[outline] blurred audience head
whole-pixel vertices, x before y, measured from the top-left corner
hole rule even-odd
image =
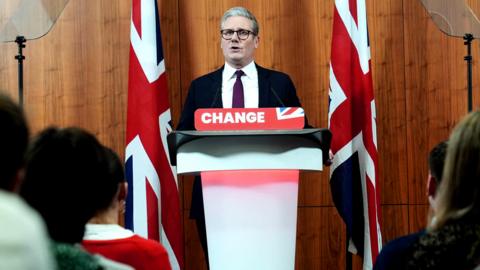
[[[447,141],[443,141],[439,143],[430,151],[428,161],[429,168],[429,172],[427,184],[427,193],[430,204],[434,209],[434,200],[438,186],[441,182],[446,154],[447,146],[448,146]]]
[[[118,211],[123,209],[127,192],[127,184],[125,178],[123,165],[118,155],[110,148],[104,147],[109,176],[105,178],[97,185],[99,193],[103,194],[102,202],[98,204],[99,208],[97,209],[95,217],[89,222],[101,224],[106,223],[118,223]]]
[[[429,164],[429,171],[431,175],[437,183],[440,183],[442,176],[445,161],[447,146],[448,146],[447,141],[443,141],[438,144],[430,151],[429,156],[428,162]]]
[[[48,128],[42,132],[35,138],[27,151],[25,177],[20,193],[30,205],[40,213],[46,222],[49,233],[54,241],[68,243],[80,243],[83,237],[85,224],[95,213],[99,208],[106,207],[110,202],[104,193],[103,183],[110,175],[105,149],[97,140],[95,136],[79,128]]]
[[[435,218],[429,228],[434,230],[440,228],[450,221],[459,219],[476,221],[480,220],[480,110],[469,114],[456,126],[448,141],[447,153],[445,163],[442,179],[436,198],[436,203]]]
[[[24,163],[24,155],[27,147],[29,134],[24,114],[20,107],[8,97],[0,93],[0,124],[1,128],[0,137],[0,189],[11,191],[14,191],[17,187],[19,183],[19,172]]]

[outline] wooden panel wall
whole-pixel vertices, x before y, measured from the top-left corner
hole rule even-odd
[[[377,123],[381,198],[383,218],[381,222],[384,242],[424,227],[427,209],[425,190],[427,171],[426,157],[430,148],[448,135],[461,116],[467,113],[466,70],[463,58],[466,50],[461,39],[447,37],[436,28],[418,0],[367,0],[374,86],[377,108]],[[83,127],[97,135],[101,141],[123,155],[125,140],[130,14],[130,1],[86,0],[71,0],[52,31],[41,39],[27,42],[25,69],[25,108],[33,133],[50,125]],[[327,127],[328,91],[328,75],[333,7],[333,1],[264,0],[260,1],[234,0],[158,0],[161,17],[162,36],[168,79],[172,117],[177,122],[190,81],[196,77],[220,67],[223,63],[219,42],[219,20],[224,11],[230,7],[240,5],[247,7],[256,15],[260,25],[260,44],[256,59],[260,65],[284,71],[292,77],[310,121],[316,127]],[[322,173],[302,173],[300,186],[296,269],[345,269],[345,228],[332,203],[329,187],[327,170]],[[192,178],[181,178],[180,193],[184,216],[186,270],[206,269],[194,225],[188,218]],[[16,98],[17,81],[14,43],[0,44],[0,90]],[[474,107],[479,106],[478,61],[478,42],[474,40]],[[480,10],[480,4],[471,0],[474,10]],[[360,260],[354,260],[355,270],[360,268]]]

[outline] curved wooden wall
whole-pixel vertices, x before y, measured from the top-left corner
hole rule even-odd
[[[427,169],[426,157],[429,149],[439,141],[447,138],[450,131],[467,110],[466,69],[463,57],[466,51],[462,39],[447,37],[437,30],[418,0],[367,0],[372,59],[372,64],[377,110],[377,120],[380,175],[378,185],[381,190],[382,212],[382,229],[384,241],[417,230],[424,226],[427,207],[425,192]],[[27,42],[25,68],[25,108],[33,133],[50,125],[65,126],[81,126],[96,134],[102,142],[123,154],[125,142],[130,12],[130,1],[84,0],[71,0],[51,32],[41,39]],[[316,0],[308,1],[286,0],[240,1],[228,0],[176,1],[159,0],[163,43],[166,62],[173,120],[177,121],[189,83],[192,79],[223,65],[223,59],[219,44],[219,20],[224,11],[232,6],[241,5],[250,9],[259,19],[261,40],[256,59],[260,65],[284,71],[292,77],[311,123],[319,127],[327,127],[328,91],[328,74],[333,1]],[[296,268],[304,270],[313,269],[345,269],[345,228],[331,201],[327,170],[322,173],[303,173],[300,186]],[[184,217],[186,269],[205,269],[194,225],[188,218],[192,178],[185,178],[180,186]],[[16,97],[17,88],[16,44],[0,44],[0,90]],[[474,107],[480,104],[478,92],[478,46],[474,40]],[[476,1],[470,0],[474,10],[479,10],[480,6]],[[360,262],[355,259],[354,268],[359,270]]]

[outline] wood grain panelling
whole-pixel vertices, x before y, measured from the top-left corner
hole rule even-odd
[[[162,39],[162,44],[166,68],[170,102],[171,108],[172,120],[174,125],[179,117],[182,104],[183,104],[181,92],[180,55],[181,56],[179,48],[180,44],[179,37],[180,37],[179,30],[179,12],[178,1],[159,1],[160,20]]]
[[[181,80],[182,97],[185,98],[191,80],[215,69],[219,67],[223,64],[223,58],[220,47],[219,22],[224,8],[221,0],[207,1],[194,1],[179,0],[179,28],[180,30]]]
[[[404,10],[405,18],[404,22],[405,44],[405,77],[407,101],[407,145],[408,169],[409,202],[425,202],[425,190],[424,185],[427,173],[427,165],[424,161],[428,150],[428,123],[429,119],[428,108],[428,94],[427,85],[432,76],[432,71],[428,67],[428,62],[432,56],[432,61],[436,61],[441,64],[441,50],[431,50],[428,43],[439,44],[446,41],[441,34],[436,32],[434,27],[427,16],[419,1],[408,0],[404,2]]]
[[[426,228],[428,220],[427,218],[429,209],[429,205],[409,205],[409,222],[408,227],[409,233],[413,233],[423,229]]]
[[[163,52],[167,76],[167,83],[169,91],[169,97],[172,125],[175,126],[176,122],[179,118],[183,101],[181,90],[180,56],[181,56],[179,48],[180,44],[179,37],[179,11],[178,1],[158,1],[158,6],[159,10]],[[184,194],[184,186],[183,177],[179,176],[178,179],[180,207],[184,208],[183,200]]]
[[[409,233],[409,212],[408,205],[383,205],[381,209],[382,209],[382,217],[383,217],[381,225],[383,234],[382,235],[383,241],[387,242],[400,236],[405,235]]]
[[[403,180],[407,178],[407,168],[405,162],[391,162],[404,160],[406,155],[405,140],[406,133],[405,118],[404,65],[404,60],[403,9],[402,2],[394,0],[368,2],[370,42],[371,46],[372,72],[377,109],[377,134],[379,157],[379,184],[381,192],[381,202],[388,204],[401,203],[406,204],[408,200],[408,191],[407,182]]]
[[[413,0],[405,0],[404,5],[405,18],[404,22],[405,44],[405,61],[406,67],[405,72],[407,119],[408,176],[409,196],[409,203],[413,204],[426,203],[425,184],[427,173],[427,164],[425,160],[430,149],[438,142],[447,138],[455,123],[467,112],[466,99],[466,70],[463,62],[464,48],[462,51],[463,40],[446,36],[438,30],[419,1]]]
[[[40,39],[27,42],[25,68],[25,109],[34,133],[49,125],[64,126],[78,126],[86,128],[98,136],[101,141],[123,154],[124,147],[126,94],[127,79],[118,79],[127,77],[128,65],[129,4],[120,2],[113,4],[109,1],[70,1],[54,27],[49,34]],[[6,67],[9,78],[1,83],[0,88],[8,88],[10,93],[16,94],[16,74],[16,67],[11,48],[16,48],[11,44],[2,44],[2,48],[8,47],[8,63],[2,59],[2,74]]]
[[[298,213],[297,243],[296,248],[296,270],[311,269],[344,269],[345,267],[346,239],[345,232],[345,227],[334,207],[300,207]]]
[[[189,211],[184,211],[184,239],[185,247],[184,245],[185,255],[185,269],[196,270],[207,270],[206,260],[202,251],[201,246],[196,229],[196,226],[194,221],[188,218],[189,216]]]
[[[467,111],[466,66],[463,60],[466,50],[462,39],[447,37],[437,29],[418,0],[367,0],[373,80],[377,109],[377,134],[379,154],[379,168],[378,185],[381,190],[383,239],[388,240],[424,227],[428,207],[425,194],[428,152],[436,143],[447,138],[454,126]],[[124,155],[127,105],[130,11],[131,1],[85,0],[71,0],[50,33],[41,39],[28,41],[25,51],[25,108],[33,134],[50,125],[83,127],[94,133],[105,144]],[[172,120],[177,123],[191,80],[223,65],[224,61],[220,46],[219,23],[224,11],[233,6],[245,6],[256,15],[260,25],[260,45],[256,53],[257,64],[289,73],[311,123],[315,127],[327,127],[328,103],[329,67],[333,6],[333,0],[266,0],[258,1],[236,0],[158,0],[164,55],[168,79]],[[332,203],[329,186],[329,168],[322,172],[302,173],[300,182],[296,269],[345,269],[345,228]],[[194,224],[188,217],[192,181],[192,177],[179,177],[181,202],[184,218],[186,270],[206,269]],[[16,45],[11,43],[0,44],[0,90],[17,98]],[[474,69],[474,107],[479,107],[479,47],[476,39],[473,43]],[[480,2],[468,0],[473,10],[480,11]],[[354,256],[353,269],[361,269],[361,261]]]
[[[18,100],[18,90],[17,75],[18,77],[16,62],[14,58],[17,53],[16,44],[12,43],[4,43],[0,44],[2,53],[0,59],[0,90],[3,94],[7,94],[16,100]]]
[[[186,210],[189,210],[191,205],[191,197],[193,185],[194,177],[190,175],[186,176],[181,176],[181,181],[183,184],[183,192],[184,196],[183,201],[184,207],[182,207]]]

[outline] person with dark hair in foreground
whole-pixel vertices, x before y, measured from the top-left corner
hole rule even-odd
[[[20,193],[30,205],[38,211],[46,222],[49,233],[54,242],[54,251],[59,269],[131,269],[130,267],[108,260],[102,257],[91,255],[77,245],[82,241],[86,222],[96,214],[97,209],[107,206],[110,202],[103,193],[102,183],[109,177],[109,169],[105,151],[103,147],[92,134],[78,128],[48,128],[39,134],[32,143],[27,152],[25,177]]]
[[[0,137],[0,247],[0,268],[4,269],[33,270],[46,270],[55,269],[54,259],[49,247],[50,244],[44,223],[40,216],[32,209],[15,193],[18,189],[21,183],[21,174],[24,163],[24,155],[27,147],[29,134],[24,114],[20,107],[16,104],[8,97],[0,93],[0,124],[1,128]]]
[[[119,219],[119,214],[125,206],[125,201],[127,194],[127,184],[125,180],[123,167],[118,155],[109,148],[105,148],[106,151],[109,171],[109,176],[96,185],[98,190],[109,202],[109,204],[97,209],[95,216],[87,224],[83,242],[82,243],[86,250],[92,253],[97,253],[115,261],[127,264],[133,267],[137,270],[146,270],[150,269],[165,270],[170,270],[171,268],[167,252],[161,244],[152,240],[145,239],[118,225]],[[84,196],[89,197],[89,192]]]
[[[374,270],[383,270],[404,269],[407,256],[409,256],[414,243],[425,233],[425,229],[418,232],[400,237],[391,241],[384,246],[375,261]],[[427,182],[427,195],[432,211],[434,211],[436,190],[441,181],[446,153],[447,147],[447,142],[443,141],[435,146],[430,152],[428,158],[429,172]]]
[[[0,147],[1,151],[0,160],[0,189],[11,191],[15,191],[18,189],[20,182],[20,171],[24,164],[24,156],[28,143],[29,133],[24,114],[20,107],[16,104],[8,97],[0,93],[0,123],[2,127],[2,132],[0,132]]]

